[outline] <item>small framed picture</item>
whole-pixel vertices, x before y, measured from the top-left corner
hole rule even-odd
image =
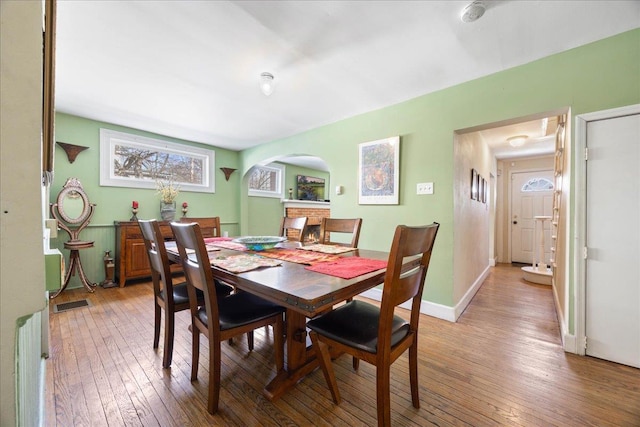
[[[479,191],[478,186],[478,175],[476,170],[472,168],[471,171],[471,183],[470,190],[471,188],[470,196],[472,200],[478,200]]]
[[[399,159],[400,137],[398,136],[388,138],[359,144],[358,190],[359,192],[359,204],[399,204]]]

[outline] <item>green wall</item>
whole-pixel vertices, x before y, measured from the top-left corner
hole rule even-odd
[[[280,198],[259,197],[248,197],[247,204],[248,215],[246,231],[241,234],[254,235],[278,235],[279,231],[280,222],[284,212],[284,207]],[[302,167],[289,164],[285,164],[285,175],[284,182],[285,194],[284,198],[288,198],[288,190],[290,187],[293,191],[293,198],[296,198],[297,175],[308,175],[321,178],[325,178],[325,198],[329,197],[330,180],[329,173],[327,172]],[[244,185],[242,192],[246,194],[248,186]]]
[[[450,307],[456,305],[453,294],[454,250],[453,207],[454,131],[472,127],[570,107],[573,115],[638,103],[640,99],[640,29],[622,34],[501,72],[416,98],[406,102],[354,117],[290,137],[246,150],[241,153],[242,170],[274,156],[301,153],[318,156],[328,163],[333,186],[344,185],[345,193],[340,197],[332,197],[332,216],[363,217],[363,226],[359,247],[371,249],[388,249],[396,224],[423,224],[435,221],[441,223],[424,295],[426,300]],[[400,204],[393,206],[359,206],[357,200],[358,144],[395,135],[401,136],[400,173]],[[434,182],[435,193],[430,196],[417,196],[414,191],[418,182]],[[253,214],[246,211],[246,194],[241,202],[243,218]]]
[[[83,265],[90,279],[99,282],[104,280],[104,269],[102,263],[103,252],[111,249],[111,255],[115,255],[115,234],[113,225],[114,221],[128,220],[131,216],[131,206],[133,199],[139,202],[138,218],[145,219],[160,218],[160,201],[159,196],[154,189],[147,189],[100,186],[100,128],[109,129],[202,148],[213,149],[215,153],[215,193],[205,193],[181,191],[176,200],[179,206],[185,201],[189,204],[188,216],[197,217],[220,216],[223,230],[232,235],[239,235],[239,189],[241,174],[235,171],[227,182],[220,167],[239,168],[239,153],[232,151],[177,139],[61,113],[57,113],[55,124],[56,141],[88,147],[78,154],[74,162],[70,163],[64,150],[56,144],[55,149],[55,173],[49,201],[54,202],[67,178],[74,177],[80,180],[91,202],[96,204],[95,213],[88,228],[82,232],[81,239],[95,241],[95,248],[83,250],[81,254]],[[61,230],[58,239],[52,240],[65,256],[68,264],[69,251],[62,247],[68,236]],[[78,278],[73,276],[69,288],[81,286]],[[178,207],[177,215],[182,215]]]

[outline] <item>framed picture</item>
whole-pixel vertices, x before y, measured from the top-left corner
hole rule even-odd
[[[486,204],[488,200],[488,185],[487,181],[483,179],[483,185],[482,198],[482,202]]]
[[[359,161],[358,174],[359,204],[399,204],[399,158],[400,138],[398,136],[388,138],[359,144]]]
[[[179,144],[107,129],[100,129],[100,186],[126,187],[156,189],[157,182],[171,182],[180,186],[181,191],[205,192],[214,193],[215,189],[214,169],[215,161],[215,155],[214,151],[183,144]]]
[[[485,198],[484,194],[486,183],[485,179],[482,177],[480,177],[479,180],[479,186],[478,201],[485,203]]]
[[[472,200],[478,200],[478,175],[476,170],[472,168],[471,171],[471,178],[470,187],[471,191],[470,192],[470,196]]]

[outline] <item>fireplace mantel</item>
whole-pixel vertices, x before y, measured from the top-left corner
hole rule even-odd
[[[314,209],[312,208],[323,209],[330,209],[330,203],[328,202],[313,201],[305,200],[285,199],[281,199],[285,209],[290,208],[300,208],[304,209],[309,208]]]

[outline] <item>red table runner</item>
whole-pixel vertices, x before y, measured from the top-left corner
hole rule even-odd
[[[318,263],[304,268],[304,269],[345,279],[349,279],[378,270],[383,269],[387,267],[387,261],[357,257],[345,257],[333,261]]]

